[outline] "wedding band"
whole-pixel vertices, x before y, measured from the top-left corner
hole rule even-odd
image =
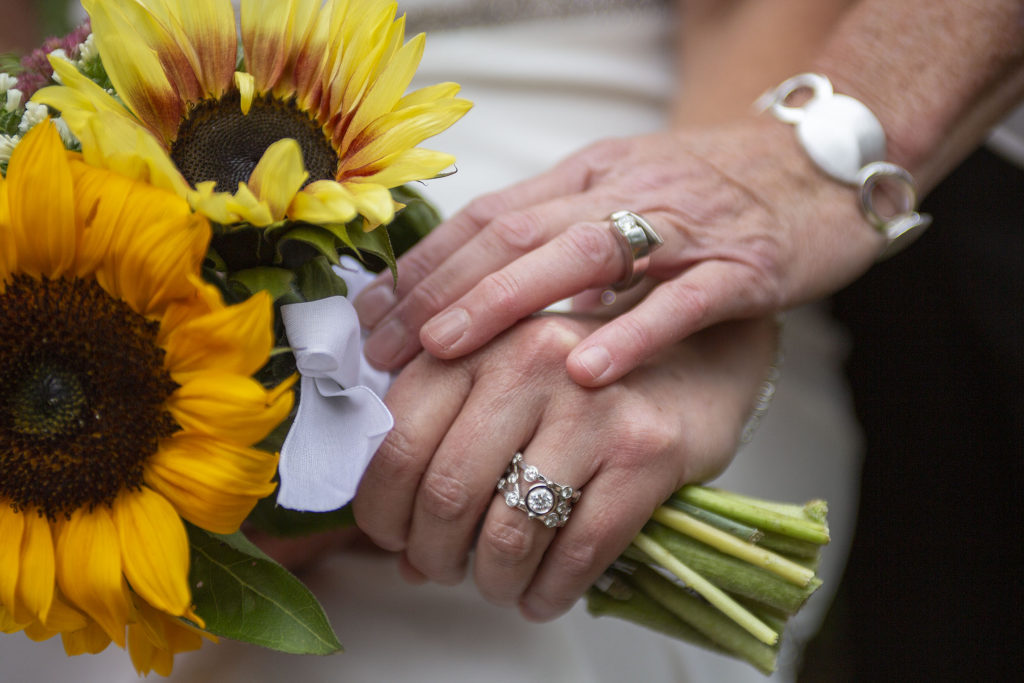
[[[617,238],[626,260],[626,272],[623,279],[611,285],[612,290],[622,291],[633,287],[642,279],[648,268],[650,254],[663,244],[663,240],[646,220],[631,211],[621,210],[610,215],[611,229]]]
[[[497,490],[502,494],[507,505],[525,512],[531,518],[540,521],[550,528],[559,528],[565,526],[575,504],[580,498],[581,492],[567,485],[554,482],[545,477],[533,466],[524,466],[522,453],[517,452],[513,457],[505,473],[497,482]],[[526,494],[521,493],[520,483],[525,483],[527,487]]]

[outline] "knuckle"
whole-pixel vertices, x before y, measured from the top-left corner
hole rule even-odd
[[[398,424],[387,436],[373,458],[371,466],[378,479],[383,481],[408,480],[419,475],[420,460],[413,446],[413,441],[409,439]]]
[[[415,287],[401,305],[401,310],[406,315],[402,317],[413,316],[416,321],[424,321],[444,308],[449,302],[448,292],[439,289],[432,278],[428,278]]]
[[[572,225],[565,233],[561,244],[570,252],[570,256],[581,257],[589,264],[601,267],[605,267],[613,264],[618,252],[609,238],[609,231],[605,229],[600,229],[593,225],[585,224]]]
[[[528,211],[521,211],[500,216],[489,224],[485,231],[491,240],[495,241],[502,250],[520,254],[533,250],[544,242],[545,237],[540,220],[535,213]]]
[[[519,525],[498,521],[494,521],[487,524],[483,530],[478,543],[481,549],[486,551],[492,560],[501,567],[512,568],[520,567],[528,561],[532,553],[531,535]]]
[[[504,313],[511,312],[516,313],[518,304],[522,297],[522,283],[506,269],[502,269],[487,275],[480,283],[481,293],[489,308]]]
[[[420,505],[425,513],[444,522],[454,522],[464,518],[470,512],[471,498],[467,487],[459,478],[447,476],[435,471],[430,471],[424,478],[420,493]]]
[[[704,288],[683,280],[677,280],[672,282],[670,287],[667,287],[665,293],[668,297],[669,306],[696,327],[701,328],[705,326],[708,321],[713,310],[713,301],[709,292]]]
[[[516,373],[550,370],[563,371],[565,360],[570,352],[583,338],[582,334],[565,318],[553,316],[532,318],[521,324],[517,332],[522,337],[516,347],[516,353],[510,358],[509,367]]]
[[[499,215],[506,211],[508,203],[503,194],[499,192],[493,192],[479,196],[471,201],[460,213],[460,217],[465,217],[470,223],[480,226],[485,225]]]
[[[559,548],[557,557],[559,576],[572,582],[582,581],[589,578],[595,571],[600,569],[597,565],[597,544],[589,542],[569,542]]]

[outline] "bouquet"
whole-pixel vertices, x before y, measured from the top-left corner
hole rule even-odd
[[[407,41],[393,5],[367,0],[294,3],[268,0],[244,1],[239,28],[228,0],[206,2],[83,0],[91,23],[0,72],[0,387],[0,629],[41,640],[60,635],[68,655],[100,652],[112,642],[128,650],[136,670],[169,675],[175,655],[222,636],[296,654],[327,654],[341,649],[329,621],[309,589],[245,538],[241,523],[279,535],[299,535],[351,523],[347,505],[364,468],[393,423],[380,397],[388,382],[362,362],[359,326],[347,297],[372,270],[396,269],[396,257],[438,223],[439,215],[408,183],[442,175],[455,160],[417,145],[456,122],[471,106],[449,82],[406,93],[422,51],[423,35]],[[587,598],[592,613],[619,616],[772,669],[781,625],[815,589],[814,558],[827,537],[823,504],[794,509],[691,485],[666,504]]]

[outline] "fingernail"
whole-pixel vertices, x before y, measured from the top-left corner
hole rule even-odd
[[[396,302],[396,298],[389,283],[384,283],[372,286],[362,292],[355,300],[354,307],[363,326],[367,328],[372,328],[383,318],[385,314],[393,308]]]
[[[398,356],[404,349],[408,340],[408,333],[404,325],[398,319],[393,319],[371,333],[366,342],[364,349],[364,354],[371,363],[381,368],[390,368]]]
[[[591,346],[576,354],[576,362],[595,380],[599,379],[611,367],[611,358],[606,348],[602,346]]]
[[[470,323],[469,313],[461,308],[453,308],[436,317],[424,325],[422,332],[441,348],[447,349],[454,345],[465,333]]]

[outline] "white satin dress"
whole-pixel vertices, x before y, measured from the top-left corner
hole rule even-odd
[[[651,132],[664,128],[674,84],[670,52],[672,23],[662,2],[639,0],[492,0],[400,0],[400,10],[409,12],[411,29],[428,23],[428,41],[416,84],[456,81],[476,107],[450,130],[425,144],[457,155],[458,174],[426,184],[425,191],[448,215],[482,192],[498,189],[540,171],[588,143],[602,138]],[[346,652],[326,657],[284,655],[232,642],[204,646],[201,651],[178,656],[171,680],[192,683],[288,682],[293,683],[461,682],[516,683],[523,681],[608,683],[634,680],[655,683],[765,681],[752,667],[614,619],[589,617],[582,603],[562,618],[545,625],[529,624],[514,610],[493,607],[480,598],[470,580],[455,588],[405,585],[389,556],[352,553],[332,557],[302,577],[323,602]],[[756,435],[716,484],[762,497],[796,501],[819,497],[829,500],[832,537],[820,571],[826,582],[791,626],[778,672],[770,680],[793,680],[799,643],[816,630],[839,578],[853,530],[859,467],[859,438],[839,371],[845,340],[819,310],[805,309],[789,314],[783,334],[785,361],[775,400]],[[65,657],[58,638],[38,645],[19,634],[0,636],[0,680],[9,683],[61,682],[106,683],[137,681],[127,654],[114,647],[98,656]]]

